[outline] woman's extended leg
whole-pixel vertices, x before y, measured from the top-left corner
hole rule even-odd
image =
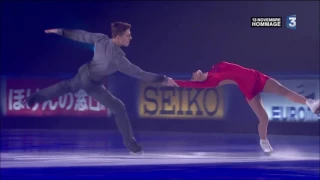
[[[276,80],[272,78],[269,78],[267,81],[263,90],[264,92],[277,94],[285,97],[293,102],[301,104],[306,105],[310,108],[313,113],[318,114],[320,113],[319,102],[319,100],[306,99],[305,97],[289,89],[282,85]]]

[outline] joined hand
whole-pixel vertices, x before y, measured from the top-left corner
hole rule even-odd
[[[46,32],[45,33],[49,34],[50,33],[58,33],[58,29],[48,29],[44,31]]]
[[[168,86],[179,87],[178,83],[177,85],[176,83],[172,78],[168,78],[168,81],[164,83],[161,84]]]

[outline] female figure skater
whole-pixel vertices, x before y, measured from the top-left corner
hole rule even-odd
[[[238,86],[241,91],[244,95],[248,103],[258,118],[259,120],[258,130],[260,138],[260,145],[262,149],[265,153],[270,154],[273,150],[267,138],[268,116],[263,106],[261,99],[260,93],[264,92],[277,94],[283,96],[296,103],[307,105],[311,110],[314,114],[319,114],[320,110],[319,105],[319,100],[306,99],[306,98],[290,90],[282,85],[274,79],[256,70],[243,67],[239,65],[223,61],[212,67],[212,69],[208,72],[204,73],[200,70],[196,71],[193,75],[191,81],[174,80],[179,87],[194,88],[211,88],[216,87],[227,84],[234,84]]]

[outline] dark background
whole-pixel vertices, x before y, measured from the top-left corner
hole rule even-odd
[[[93,46],[73,42],[55,35],[46,35],[43,30],[50,28],[66,28],[88,30],[86,31],[104,33],[110,36],[110,23],[116,21],[122,21],[131,23],[133,40],[129,47],[124,49],[130,61],[145,70],[165,74],[186,74],[198,69],[209,70],[213,64],[223,60],[240,64],[244,66],[257,69],[268,74],[319,74],[319,2],[309,1],[291,2],[287,1],[257,2],[206,1],[198,2],[187,1],[183,2],[140,2],[74,1],[64,2],[20,1],[1,1],[1,75],[26,76],[34,75],[41,76],[59,76],[64,75],[71,76],[76,73],[78,67],[92,58]],[[11,121],[7,127],[44,128],[71,128],[77,127],[84,128],[97,127],[101,128],[114,127],[113,121],[100,120],[93,124],[89,121],[76,119],[57,123],[57,120],[49,121],[40,121],[27,117],[23,120],[19,118]],[[166,124],[156,124],[157,121],[147,122],[131,120],[136,129],[159,130],[182,130],[187,127],[194,127],[195,122],[187,121],[181,128],[181,121],[161,122]],[[253,113],[249,116],[253,119],[248,126],[239,127],[240,121],[232,125],[226,124],[209,128],[207,122],[191,131],[224,131],[224,127],[229,127],[230,132],[255,132],[257,123],[256,118]],[[283,28],[251,28],[251,20],[252,16],[282,17]],[[287,16],[297,14],[297,30],[286,29],[285,20]],[[285,127],[294,126],[294,124],[278,124],[279,128],[272,131],[279,132]],[[235,101],[242,106],[246,106],[246,102],[242,99]],[[291,132],[295,133],[300,126],[295,126]],[[125,90],[116,94],[126,94]],[[56,122],[51,124],[47,122]],[[126,102],[125,98],[121,99]]]
[[[69,41],[54,35],[45,35],[44,30],[50,28],[70,28],[105,33],[110,36],[110,23],[116,21],[124,21],[132,24],[132,30],[133,40],[129,48],[123,48],[131,61],[145,70],[162,73],[188,73],[198,68],[203,69],[209,69],[212,64],[222,60],[234,62],[269,73],[319,73],[319,2],[306,1],[296,2],[281,1],[263,2],[225,2],[221,1],[185,2],[132,2],[80,1],[56,2],[50,1],[46,2],[36,1],[1,1],[1,74],[41,74],[74,73],[79,66],[92,58],[91,47]],[[283,17],[283,28],[251,28],[251,16]],[[297,14],[297,30],[292,30],[285,28],[285,16]],[[50,67],[47,63],[53,63]]]

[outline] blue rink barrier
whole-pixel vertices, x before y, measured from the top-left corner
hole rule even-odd
[[[258,119],[247,103],[243,95],[235,85],[227,85],[222,87],[206,89],[194,89],[165,87],[154,84],[145,83],[121,74],[117,74],[109,77],[105,85],[108,89],[125,104],[129,116],[135,129],[142,130],[209,132],[252,133],[257,133]],[[28,88],[32,91],[43,88],[50,84],[50,81],[62,80],[72,77],[66,75],[62,77],[36,77],[26,76],[22,77],[6,76],[1,76],[1,111],[3,128],[79,128],[96,128],[101,129],[116,128],[113,118],[112,113],[106,108],[90,97],[80,99],[81,92],[57,98],[55,101],[50,102],[44,105],[42,103],[37,110],[33,111],[29,108],[19,108],[19,105],[10,93],[21,88],[25,90],[24,99],[28,94]],[[269,133],[282,134],[304,134],[319,135],[319,116],[314,115],[306,106],[293,103],[277,95],[262,93],[262,100],[268,114],[270,123]],[[319,76],[315,75],[271,75],[286,87],[306,97],[315,99],[319,99]],[[188,79],[189,75],[167,75],[175,79]],[[44,80],[48,85],[41,84]],[[304,126],[309,129],[300,128]],[[10,85],[13,89],[10,92]]]
[[[132,111],[130,114],[138,118],[159,119],[166,119],[170,120],[181,119],[223,120],[233,120],[238,119],[240,115],[244,119],[255,119],[255,116],[246,101],[243,95],[236,85],[226,85],[222,87],[207,89],[190,89],[182,88],[164,87],[154,84],[149,84],[124,76],[112,77],[109,82],[112,92],[118,97],[124,101],[131,107]],[[291,102],[285,98],[275,94],[261,93],[263,104],[267,112],[270,121],[275,122],[319,122],[319,116],[314,115],[307,106]],[[271,75],[286,87],[308,98],[315,99],[319,99],[319,76],[315,75]],[[172,78],[185,79],[189,77],[186,75],[173,75]]]

